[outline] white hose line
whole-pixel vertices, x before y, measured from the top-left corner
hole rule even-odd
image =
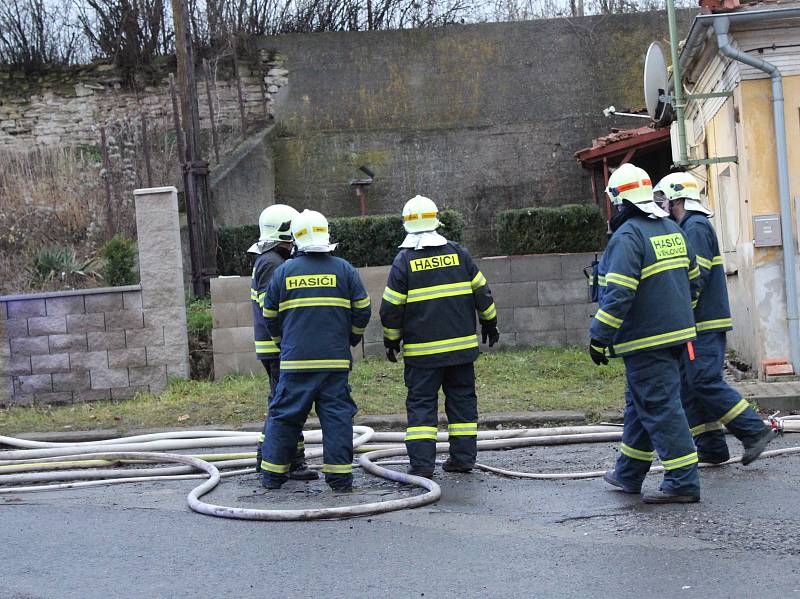
[[[556,436],[597,433],[618,433],[620,429],[614,426],[601,426],[588,425],[584,426],[561,427],[508,429],[486,430],[478,431],[477,440],[494,440],[511,438]],[[376,432],[370,443],[404,443],[405,432]],[[448,432],[438,432],[437,441],[445,443],[448,439]]]

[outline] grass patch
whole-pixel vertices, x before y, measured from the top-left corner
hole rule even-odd
[[[122,431],[153,427],[189,427],[203,425],[215,425],[226,428],[261,420],[268,387],[266,375],[232,376],[219,381],[173,381],[161,396],[142,394],[131,400],[58,407],[15,407],[0,411],[0,434],[12,434],[33,431],[109,428]],[[479,409],[483,412],[533,410],[582,410],[594,416],[604,410],[621,408],[623,404],[624,371],[621,361],[615,359],[609,367],[596,368],[583,350],[537,348],[521,350],[512,350],[482,355],[476,363]],[[402,364],[393,364],[383,359],[372,358],[357,363],[349,379],[360,414],[404,413],[405,390]]]

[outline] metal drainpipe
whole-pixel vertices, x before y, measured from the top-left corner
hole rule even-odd
[[[796,373],[800,371],[800,331],[798,327],[798,307],[797,284],[795,261],[795,240],[793,232],[789,180],[788,155],[784,111],[784,101],[782,79],[779,69],[773,64],[751,56],[733,47],[728,34],[731,19],[724,17],[718,17],[713,20],[714,30],[717,36],[717,42],[720,53],[732,59],[759,69],[771,76],[773,97],[772,102],[775,134],[783,246],[783,258],[791,361]]]

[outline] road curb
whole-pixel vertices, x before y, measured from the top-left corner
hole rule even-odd
[[[483,429],[516,428],[534,428],[548,426],[571,425],[583,425],[591,422],[584,412],[555,410],[549,411],[496,412],[481,414],[479,427]],[[104,440],[116,437],[160,433],[179,430],[182,428],[151,428],[134,430],[114,429],[99,429],[83,431],[60,431],[23,433],[14,436],[21,439],[48,442],[87,442]],[[405,430],[407,417],[403,414],[391,414],[389,415],[371,415],[357,416],[354,420],[354,424],[382,430]],[[613,411],[601,413],[598,418],[591,418],[595,422],[622,422],[622,413]],[[264,423],[250,422],[238,427],[234,430],[247,431],[260,431]],[[186,430],[219,430],[221,426],[209,425],[182,427]],[[320,428],[319,419],[309,418],[306,425],[307,430]],[[447,424],[446,416],[439,414],[439,424]]]

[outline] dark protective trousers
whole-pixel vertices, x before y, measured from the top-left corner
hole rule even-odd
[[[475,464],[477,453],[476,439],[477,435],[477,400],[475,385],[474,364],[470,363],[434,368],[424,368],[405,365],[404,377],[408,392],[406,404],[408,421],[405,442],[412,468],[425,471],[435,469],[436,443],[438,428],[438,394],[440,387],[444,391],[451,457],[453,461],[470,467]]]
[[[258,441],[256,457],[256,472],[261,472],[262,448],[265,437],[268,419],[267,415],[269,411],[276,389],[280,376],[280,359],[273,359],[271,360],[260,360],[268,375],[270,390],[267,400],[264,425]],[[305,449],[303,436],[301,430],[296,446],[296,454],[291,466],[291,471],[304,466],[304,453]]]
[[[635,491],[640,489],[656,453],[665,469],[664,477],[660,487],[663,492],[686,495],[699,495],[699,480],[697,464],[697,454],[682,406],[680,397],[681,383],[679,365],[680,353],[685,350],[685,346],[643,352],[624,357],[627,383],[626,387],[623,437],[616,465],[616,476],[628,490]]]
[[[682,390],[681,394],[684,410],[701,460],[724,461],[730,457],[723,426],[727,428],[747,447],[759,438],[766,426],[746,400],[726,383],[723,378],[726,337],[724,332],[699,333],[694,343],[694,360],[689,359],[689,353],[685,351],[681,358]]]
[[[268,416],[261,462],[262,474],[266,482],[285,483],[296,450],[297,440],[310,411],[314,407],[319,418],[323,434],[323,470],[328,484],[334,488],[352,486],[353,435],[352,420],[358,409],[352,399],[348,382],[349,371],[331,372],[285,372],[281,373]]]

